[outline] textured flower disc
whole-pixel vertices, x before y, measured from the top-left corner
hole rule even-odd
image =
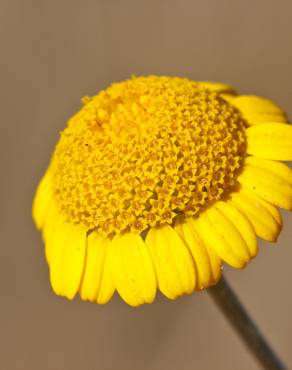
[[[54,178],[54,190],[57,202],[66,215],[69,221],[83,224],[89,229],[94,229],[106,236],[132,231],[142,232],[150,227],[173,223],[178,217],[193,216],[210,203],[219,200],[234,184],[245,153],[245,123],[238,110],[220,97],[218,93],[209,91],[203,86],[188,79],[150,76],[137,78],[114,84],[94,97],[84,99],[84,107],[71,119],[58,144],[51,164]]]

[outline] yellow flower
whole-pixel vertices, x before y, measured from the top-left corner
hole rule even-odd
[[[82,299],[102,304],[108,302],[116,290],[127,303],[134,306],[153,302],[158,288],[170,300],[209,287],[220,279],[222,262],[241,269],[258,253],[257,236],[268,241],[275,242],[283,225],[278,207],[292,210],[292,170],[280,161],[292,160],[292,126],[288,125],[287,117],[277,105],[266,99],[254,96],[238,96],[229,85],[207,82],[196,82],[181,78],[149,76],[135,78],[114,84],[94,97],[83,98],[84,107],[71,118],[58,143],[49,166],[38,188],[33,205],[33,217],[38,228],[42,231],[52,287],[55,293],[71,299],[78,293]]]

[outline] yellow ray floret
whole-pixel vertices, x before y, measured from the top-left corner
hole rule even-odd
[[[50,276],[52,287],[56,294],[72,299],[77,292],[81,281],[85,257],[86,245],[86,231],[83,226],[71,224],[65,221],[56,231],[55,242],[58,246],[55,250],[50,261]]]
[[[79,289],[80,297],[84,300],[96,301],[99,291],[103,275],[105,259],[107,251],[108,246],[110,241],[102,236],[94,232],[92,232],[87,238],[87,244],[85,261],[84,266],[84,271],[82,280]]]
[[[131,306],[137,306],[146,303],[152,303],[155,297],[157,285],[156,276],[153,263],[148,250],[140,235],[128,233],[120,236],[116,234],[109,246],[110,250],[110,262],[113,279],[117,290],[121,297]]]
[[[106,304],[112,297],[114,293],[116,288],[114,283],[110,260],[109,248],[107,248],[105,257],[104,262],[103,270],[100,284],[96,299],[96,303],[101,304]]]
[[[267,123],[251,127],[246,130],[247,140],[247,153],[251,154],[264,159],[279,160],[288,161],[292,160],[292,126],[287,124],[271,123]]]
[[[55,249],[58,248],[59,241],[55,239],[58,229],[62,227],[62,225],[65,221],[64,216],[60,212],[54,201],[52,201],[49,207],[43,222],[42,233],[43,239],[45,243],[45,250],[46,258],[49,265]]]
[[[290,167],[285,164],[281,162],[268,160],[260,158],[254,156],[250,156],[245,159],[245,164],[250,164],[257,167],[268,170],[276,175],[280,176],[283,180],[283,181],[287,182],[292,185],[292,171]]]
[[[267,122],[271,122],[284,123],[288,122],[286,115],[280,107],[271,101],[267,99],[260,97],[249,95],[243,95],[232,98],[232,105],[236,106],[241,112],[249,125],[259,125]]]
[[[243,213],[239,211],[236,207],[233,207],[223,201],[220,201],[215,204],[215,208],[216,208],[224,214],[237,230],[244,241],[246,245],[249,252],[250,257],[254,258],[258,252],[258,245],[255,232],[251,224]]]
[[[276,241],[279,234],[281,230],[281,225],[277,221],[274,215],[277,211],[276,207],[264,201],[248,190],[242,187],[239,191],[230,194],[231,203],[230,204],[237,207],[248,219],[252,225],[257,235],[261,238],[265,240],[273,242]],[[271,212],[271,208],[275,210]],[[227,200],[228,205],[230,201]]]
[[[272,216],[274,220],[277,224],[279,228],[278,232],[280,232],[282,228],[282,218],[278,208],[272,204],[259,197],[253,192],[242,186],[241,187],[238,194],[243,195],[244,195],[254,202],[254,204],[258,207],[264,207],[267,212]]]
[[[258,253],[258,237],[275,243],[283,225],[279,207],[292,211],[292,170],[281,161],[292,160],[292,128],[285,113],[278,105],[267,99],[251,95],[238,96],[233,88],[226,84],[207,82],[196,82],[184,78],[150,76],[134,78],[114,84],[92,97],[84,97],[82,109],[70,119],[57,145],[48,169],[38,187],[33,204],[33,215],[37,228],[42,232],[52,288],[56,294],[72,299],[78,292],[82,300],[106,304],[116,291],[125,302],[134,307],[153,302],[158,290],[170,299],[210,287],[220,279],[224,262],[236,268],[244,268]]]
[[[211,247],[220,258],[235,268],[243,268],[250,259],[250,256],[248,248],[241,234],[228,218],[222,212],[215,208],[211,207],[200,215],[195,221],[200,235],[204,242],[211,250]]]
[[[209,248],[206,246],[210,260],[212,272],[213,280],[211,285],[213,285],[217,283],[220,279],[222,274],[222,262],[220,258],[213,250],[214,249]]]
[[[248,189],[253,192],[261,198],[277,206],[288,210],[292,210],[292,184],[288,182],[285,178],[277,173],[256,165],[250,163],[246,163],[244,167],[243,171],[238,177],[238,181]]]
[[[169,226],[165,226],[158,228],[154,228],[149,231],[146,238],[146,244],[148,248],[154,264],[160,291],[167,297],[171,299],[174,299],[184,294],[189,294],[194,291],[196,283],[196,276],[194,262],[188,249],[175,231]]]
[[[199,84],[203,87],[211,91],[212,91],[223,94],[228,94],[232,95],[236,94],[236,90],[231,86],[230,85],[218,82],[202,81],[200,81]]]
[[[211,258],[208,252],[208,249],[199,236],[196,230],[195,224],[192,218],[188,218],[185,222],[178,223],[175,228],[175,229],[184,241],[188,247],[191,253],[194,260],[196,269],[197,277],[197,289],[200,290],[208,287],[212,285],[216,282],[217,276],[220,275],[221,268],[221,264],[219,259],[217,257],[217,263],[213,269]],[[215,271],[212,270],[215,268]]]
[[[32,212],[37,228],[40,229],[42,228],[43,224],[51,202],[53,198],[53,189],[51,172],[47,171],[40,182],[37,189],[34,200],[33,205]]]
[[[269,114],[278,115],[285,115],[285,114],[281,108],[271,100],[265,98],[252,95],[243,95],[239,96],[236,96],[232,102],[232,104],[245,113],[258,114],[265,114],[265,115]]]

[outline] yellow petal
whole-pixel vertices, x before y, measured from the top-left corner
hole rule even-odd
[[[138,306],[145,303],[152,303],[156,294],[157,283],[153,264],[148,250],[140,235],[135,233],[128,233],[121,235],[116,235],[113,239],[109,246],[111,257],[111,269],[116,288],[123,300],[132,306]]]
[[[264,124],[250,127],[246,130],[247,142],[247,153],[254,155],[261,158],[275,160],[280,160],[287,161],[292,160],[292,125],[280,123],[266,123]]]
[[[258,196],[271,203],[279,207],[290,210],[292,209],[292,185],[288,182],[282,177],[275,173],[265,168],[258,167],[251,164],[245,164],[242,173],[238,177],[238,181],[248,189],[253,192]]]
[[[52,187],[52,181],[50,173],[48,169],[40,182],[35,195],[33,203],[32,212],[33,218],[35,222],[38,229],[42,229],[45,218],[51,201],[53,196]]]
[[[197,273],[197,287],[199,290],[212,285],[213,277],[210,260],[208,252],[205,246],[199,236],[195,228],[192,218],[188,218],[183,222],[176,225],[175,229],[188,247],[194,259]]]
[[[253,197],[249,196],[242,188],[240,191],[234,192],[230,194],[231,205],[236,206],[248,219],[252,225],[257,235],[263,239],[269,241],[276,241],[280,231],[280,227],[271,214],[262,204],[258,197],[258,201],[255,200],[256,195]],[[226,202],[229,204],[229,201]]]
[[[235,97],[234,98],[231,103],[239,109],[249,125],[257,125],[262,124],[266,122],[281,122],[285,123],[288,122],[285,114],[281,108],[277,105],[268,99],[250,95],[243,95]]]
[[[179,296],[192,293],[195,287],[196,281],[195,268],[193,259],[188,249],[177,233],[169,226],[164,226],[159,228],[151,228],[148,233],[145,241],[153,260],[157,276],[159,289],[165,296],[171,299],[175,299]]]
[[[98,293],[102,278],[104,266],[104,261],[106,253],[106,249],[109,241],[109,239],[105,238],[96,232],[92,232],[87,238],[87,248],[86,252],[84,272],[82,281],[80,285],[79,291],[81,299],[85,300],[96,301]]]
[[[271,123],[278,125],[279,124],[283,124],[288,123],[286,116],[274,114],[247,114],[243,115],[249,126],[256,126]]]
[[[252,258],[256,256],[258,252],[258,245],[256,235],[254,230],[251,224],[243,213],[238,210],[237,208],[230,205],[223,201],[220,201],[215,204],[215,207],[225,215],[238,231],[248,247],[249,253]]]
[[[109,251],[109,245],[108,243],[104,260],[103,274],[102,275],[98,293],[97,295],[96,302],[99,304],[105,304],[109,302],[113,295],[115,291],[115,287],[111,270],[110,256]]]
[[[44,231],[46,231],[46,235],[44,235],[45,247],[47,261],[49,265],[50,269],[50,278],[52,287],[54,291],[57,295],[62,295],[62,289],[61,284],[58,280],[53,285],[52,278],[53,278],[52,273],[52,264],[54,263],[56,269],[56,262],[59,261],[62,251],[64,245],[68,237],[67,228],[67,222],[62,215],[58,214],[57,216],[50,225],[50,233],[48,227],[45,227]]]
[[[50,276],[52,287],[56,294],[64,296],[70,299],[74,297],[79,287],[82,275],[84,264],[86,245],[86,230],[81,226],[66,222],[56,230],[54,240],[56,244],[55,249],[50,262]]]
[[[284,163],[260,158],[252,156],[248,156],[250,157],[245,158],[245,164],[249,164],[260,168],[265,169],[281,177],[286,182],[287,182],[292,185],[292,170],[285,164]]]
[[[220,93],[220,95],[223,99],[232,104],[233,100],[237,97],[236,96],[228,93]]]
[[[60,229],[65,221],[64,217],[60,212],[59,210],[56,206],[54,201],[52,201],[49,206],[49,208],[45,217],[45,219],[43,223],[42,232],[43,239],[45,243],[45,251],[47,263],[50,264],[51,256],[55,249],[57,245],[54,241],[55,232],[59,227]]]
[[[246,188],[242,186],[240,192],[241,194],[245,195],[252,200],[258,205],[263,206],[270,214],[274,219],[280,228],[280,231],[282,228],[282,224],[283,224],[281,215],[278,208],[270,203],[259,197],[252,192]]]
[[[286,115],[280,107],[270,100],[265,98],[260,97],[251,95],[242,95],[234,98],[232,104],[238,108],[243,114],[247,114],[251,113],[258,114],[264,113],[262,114]]]
[[[46,241],[48,238],[52,230],[56,225],[55,219],[60,215],[60,212],[56,205],[54,201],[52,201],[49,206],[48,209],[48,210],[44,219],[42,229],[42,236],[44,241]]]
[[[212,271],[212,275],[213,279],[212,280],[211,285],[213,285],[217,283],[221,277],[222,273],[222,262],[218,255],[216,254],[212,248],[208,248],[206,245],[207,252],[208,251],[211,267]]]
[[[200,214],[200,216],[194,220],[200,235],[204,242],[211,250],[211,247],[220,258],[235,268],[243,268],[250,259],[249,251],[244,241],[239,232],[224,214],[214,207],[212,207]]]
[[[201,81],[198,83],[203,87],[211,91],[213,91],[219,93],[236,94],[236,93],[235,89],[231,86],[227,84],[217,82]]]

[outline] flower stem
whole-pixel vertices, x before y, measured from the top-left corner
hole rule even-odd
[[[219,283],[207,290],[212,298],[230,323],[240,336],[246,345],[261,365],[263,369],[270,370],[285,370],[286,368],[269,345],[245,309],[241,304],[237,297],[223,276]]]

